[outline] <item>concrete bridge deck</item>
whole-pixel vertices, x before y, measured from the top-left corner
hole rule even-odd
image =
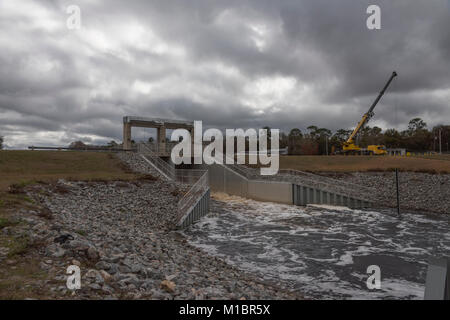
[[[176,120],[157,118],[152,118],[132,116],[125,116],[123,119],[123,149],[127,150],[131,149],[131,127],[157,128],[157,137],[155,145],[158,147],[154,151],[158,153],[163,157],[170,156],[170,152],[172,145],[166,141],[166,129],[185,129],[191,132],[191,135],[194,136],[194,125],[193,121]]]

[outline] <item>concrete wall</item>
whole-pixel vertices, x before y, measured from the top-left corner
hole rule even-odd
[[[187,227],[197,221],[202,217],[208,214],[209,213],[210,205],[210,189],[208,189],[202,196],[199,200],[183,218],[178,223],[177,228],[179,229],[183,229]]]
[[[227,167],[223,165],[216,165],[203,166],[203,169],[209,170],[209,183],[210,187],[213,192],[223,192],[229,194],[260,201],[264,201],[305,206],[309,204],[326,204],[342,206],[353,208],[371,207],[373,205],[366,201],[348,196],[308,187],[289,182],[275,181],[251,180]]]
[[[203,168],[209,170],[209,183],[210,187],[213,192],[221,192],[226,193],[230,195],[234,195],[244,197],[248,197],[248,180],[244,177],[228,168],[226,166],[214,164],[215,165],[206,166]]]
[[[248,198],[261,201],[267,201],[279,203],[289,204],[293,204],[292,187],[292,183],[286,182],[258,181],[250,180],[248,183]]]
[[[345,206],[351,208],[365,208],[370,207],[373,205],[366,201],[359,199],[354,198],[347,195],[343,195],[326,191],[294,184],[292,185],[293,199],[293,204],[302,206],[306,206],[308,204],[324,204],[340,206]]]
[[[293,204],[292,189],[292,184],[287,182],[249,180],[245,177],[225,166],[214,164],[216,165],[205,166],[204,169],[209,169],[209,183],[210,187],[213,192],[222,192],[230,195],[234,195],[261,201],[266,201],[289,204]]]
[[[209,169],[209,188],[202,196],[199,200],[186,214],[178,223],[177,227],[182,229],[190,225],[209,212],[210,190],[214,192],[223,192],[228,194],[256,200],[294,205],[305,206],[309,204],[325,204],[346,206],[352,208],[370,207],[371,203],[345,195],[337,194],[314,188],[303,186],[289,182],[254,180],[249,180],[244,176],[223,165],[216,165],[203,166],[202,169]]]

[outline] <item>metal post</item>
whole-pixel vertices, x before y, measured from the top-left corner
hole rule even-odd
[[[434,135],[433,144],[433,152],[437,151],[436,150],[436,141],[437,139],[435,131],[433,134]]]
[[[396,177],[396,188],[397,204],[397,212],[399,216],[400,214],[400,208],[399,191],[399,184],[398,173],[398,169],[395,169]]]

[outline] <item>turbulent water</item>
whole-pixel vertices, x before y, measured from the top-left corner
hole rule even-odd
[[[261,278],[279,281],[305,294],[306,298],[337,299],[423,299],[428,258],[433,257],[450,256],[450,215],[441,215],[403,214],[399,217],[392,211],[378,212],[337,207],[300,207],[270,203],[265,203],[233,197],[226,199],[217,199],[212,201],[212,213],[184,232],[192,244],[203,249],[213,255],[220,256],[233,265],[250,272],[259,274]],[[366,283],[369,276],[366,268],[371,265],[378,265],[381,270],[381,289],[369,290]]]

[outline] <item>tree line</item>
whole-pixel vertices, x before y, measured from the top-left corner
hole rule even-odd
[[[388,148],[403,148],[411,152],[421,152],[436,151],[449,152],[450,136],[450,125],[438,125],[430,129],[427,128],[427,123],[420,118],[415,118],[410,121],[406,130],[400,131],[393,128],[384,131],[380,128],[376,126],[373,127],[367,126],[361,129],[356,139],[357,145],[364,148],[370,145],[384,145]],[[298,128],[292,128],[288,134],[280,132],[280,148],[284,148],[288,147],[289,153],[295,155],[319,155],[332,154],[342,148],[342,144],[346,141],[352,132],[352,130],[340,129],[333,133],[331,130],[313,125],[307,127],[307,133]],[[82,149],[91,147],[80,141],[75,141],[68,147]],[[116,148],[121,146],[115,142],[112,141],[105,147],[110,148]],[[3,149],[4,139],[0,135],[0,150]]]
[[[415,118],[410,121],[406,130],[400,131],[392,128],[384,131],[380,128],[376,126],[373,127],[367,126],[361,129],[356,138],[356,144],[365,149],[369,145],[384,145],[388,148],[403,148],[411,152],[421,152],[434,151],[439,152],[441,147],[443,152],[449,152],[450,134],[450,125],[438,125],[429,130],[425,121],[420,118]],[[306,155],[319,155],[332,154],[337,151],[342,149],[342,144],[348,139],[353,130],[340,129],[333,133],[331,130],[313,125],[307,127],[307,133],[298,128],[291,129],[289,133],[280,132],[280,148],[288,147],[289,154]]]
[[[426,123],[420,118],[415,118],[410,121],[406,130],[400,131],[392,128],[384,131],[380,128],[376,126],[372,127],[366,126],[362,128],[356,138],[356,144],[364,149],[369,145],[383,145],[389,148],[400,148],[405,149],[410,152],[427,152],[432,151],[439,152],[439,132],[440,132],[442,152],[449,152],[450,142],[450,125],[438,125],[429,130]],[[341,149],[344,142],[348,139],[353,130],[341,129],[334,132],[326,128],[321,128],[314,125],[308,126],[305,132],[298,128],[291,129],[289,133],[280,132],[279,148],[284,148],[288,147],[289,154],[294,155],[320,155],[333,154]],[[69,147],[75,149],[87,149],[95,147],[102,147],[111,149],[120,148],[122,145],[112,141],[105,146],[97,146],[87,145],[80,141],[72,142]],[[245,149],[249,149],[248,137],[246,137]],[[155,138],[149,137],[148,142],[153,143]],[[268,130],[270,137],[270,127],[263,127]],[[132,146],[136,142],[132,139]],[[223,142],[225,147],[225,139]],[[270,149],[270,141],[268,146]]]

